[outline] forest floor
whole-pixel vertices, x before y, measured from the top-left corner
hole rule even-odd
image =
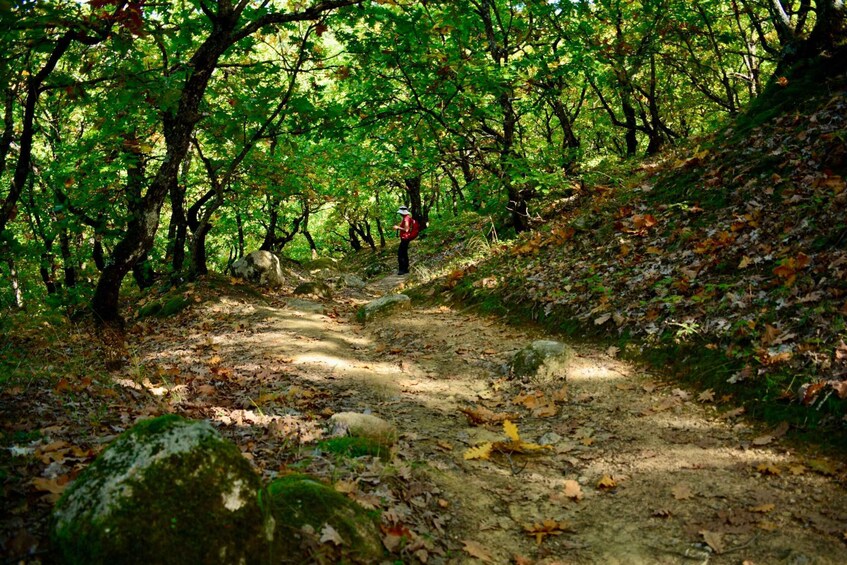
[[[362,326],[355,322],[355,309],[376,296],[403,289],[405,280],[388,276],[360,291],[346,290],[323,302],[281,293],[259,297],[231,285],[213,292],[202,285],[184,292],[193,305],[174,317],[137,320],[128,332],[127,349],[131,363],[103,378],[89,377],[82,366],[55,379],[33,378],[0,391],[4,507],[0,523],[4,562],[50,561],[46,541],[49,511],[63,489],[115,436],[139,419],[169,412],[212,421],[268,479],[294,469],[319,475],[364,506],[381,510],[385,543],[396,561],[434,563],[745,563],[768,564],[847,563],[847,498],[844,463],[787,443],[785,426],[759,430],[727,402],[708,391],[687,391],[616,358],[616,351],[581,349],[559,382],[538,383],[509,379],[507,365],[515,351],[544,336],[536,328],[509,326],[501,320],[445,306],[416,304],[412,312]],[[389,459],[344,457],[316,450],[314,441],[328,435],[327,416],[342,411],[368,412],[394,423],[401,435]],[[493,454],[487,459],[465,459],[467,451],[485,441],[506,441],[503,419],[516,423],[522,440],[551,446],[530,454]],[[59,349],[46,350],[32,376],[54,369],[64,357],[90,350],[90,335],[80,332]]]

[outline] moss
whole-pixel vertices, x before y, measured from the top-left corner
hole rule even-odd
[[[319,442],[318,447],[322,450],[327,452],[354,458],[365,456],[369,456],[378,457],[383,460],[387,460],[391,450],[388,446],[369,438],[346,436],[342,437],[333,438]]]
[[[162,317],[167,317],[177,313],[189,306],[191,302],[187,299],[181,296],[177,296],[170,299],[163,305],[159,314]]]
[[[276,526],[271,557],[273,562],[298,563],[318,561],[316,552],[335,552],[331,556],[323,555],[324,560],[340,562],[372,563],[380,560],[384,552],[373,515],[339,493],[308,475],[292,474],[279,479],[269,484],[263,493],[262,508],[273,516]],[[321,533],[326,525],[331,526],[345,542],[337,547],[329,543],[319,543]]]
[[[256,495],[261,481],[233,443],[226,442],[207,422],[191,422],[169,415],[140,423],[116,440],[69,488],[56,506],[53,516],[52,539],[63,563],[184,563],[257,562],[267,549],[266,528]]]

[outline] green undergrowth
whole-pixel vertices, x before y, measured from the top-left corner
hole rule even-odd
[[[344,436],[324,440],[318,443],[318,447],[323,451],[334,454],[352,458],[367,456],[377,457],[384,461],[388,460],[390,455],[390,448],[378,442],[368,438],[349,436]]]

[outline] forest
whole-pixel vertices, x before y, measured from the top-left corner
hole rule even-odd
[[[0,0],[0,65],[3,121],[0,146],[0,556],[4,562],[39,563],[668,563],[847,563],[847,136],[847,2],[828,0]],[[422,231],[402,247],[398,224],[408,209]],[[251,279],[242,268],[268,260],[268,272]],[[411,250],[410,274],[397,253]]]
[[[142,289],[158,278],[192,279],[258,248],[302,258],[384,245],[395,205],[406,202],[423,223],[472,210],[515,234],[531,229],[534,199],[563,192],[586,170],[602,170],[602,163],[655,154],[736,116],[797,61],[835,50],[844,30],[844,2],[713,1],[420,2],[414,1],[237,2],[93,0],[89,2],[3,2],[4,123],[0,154],[3,279],[0,301],[4,310],[42,304],[88,307],[104,322],[119,318],[121,284],[130,272]]]

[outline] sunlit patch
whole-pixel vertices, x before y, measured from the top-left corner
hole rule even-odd
[[[585,365],[587,366],[569,368],[567,375],[568,381],[607,381],[618,380],[626,378],[622,373],[600,365]]]

